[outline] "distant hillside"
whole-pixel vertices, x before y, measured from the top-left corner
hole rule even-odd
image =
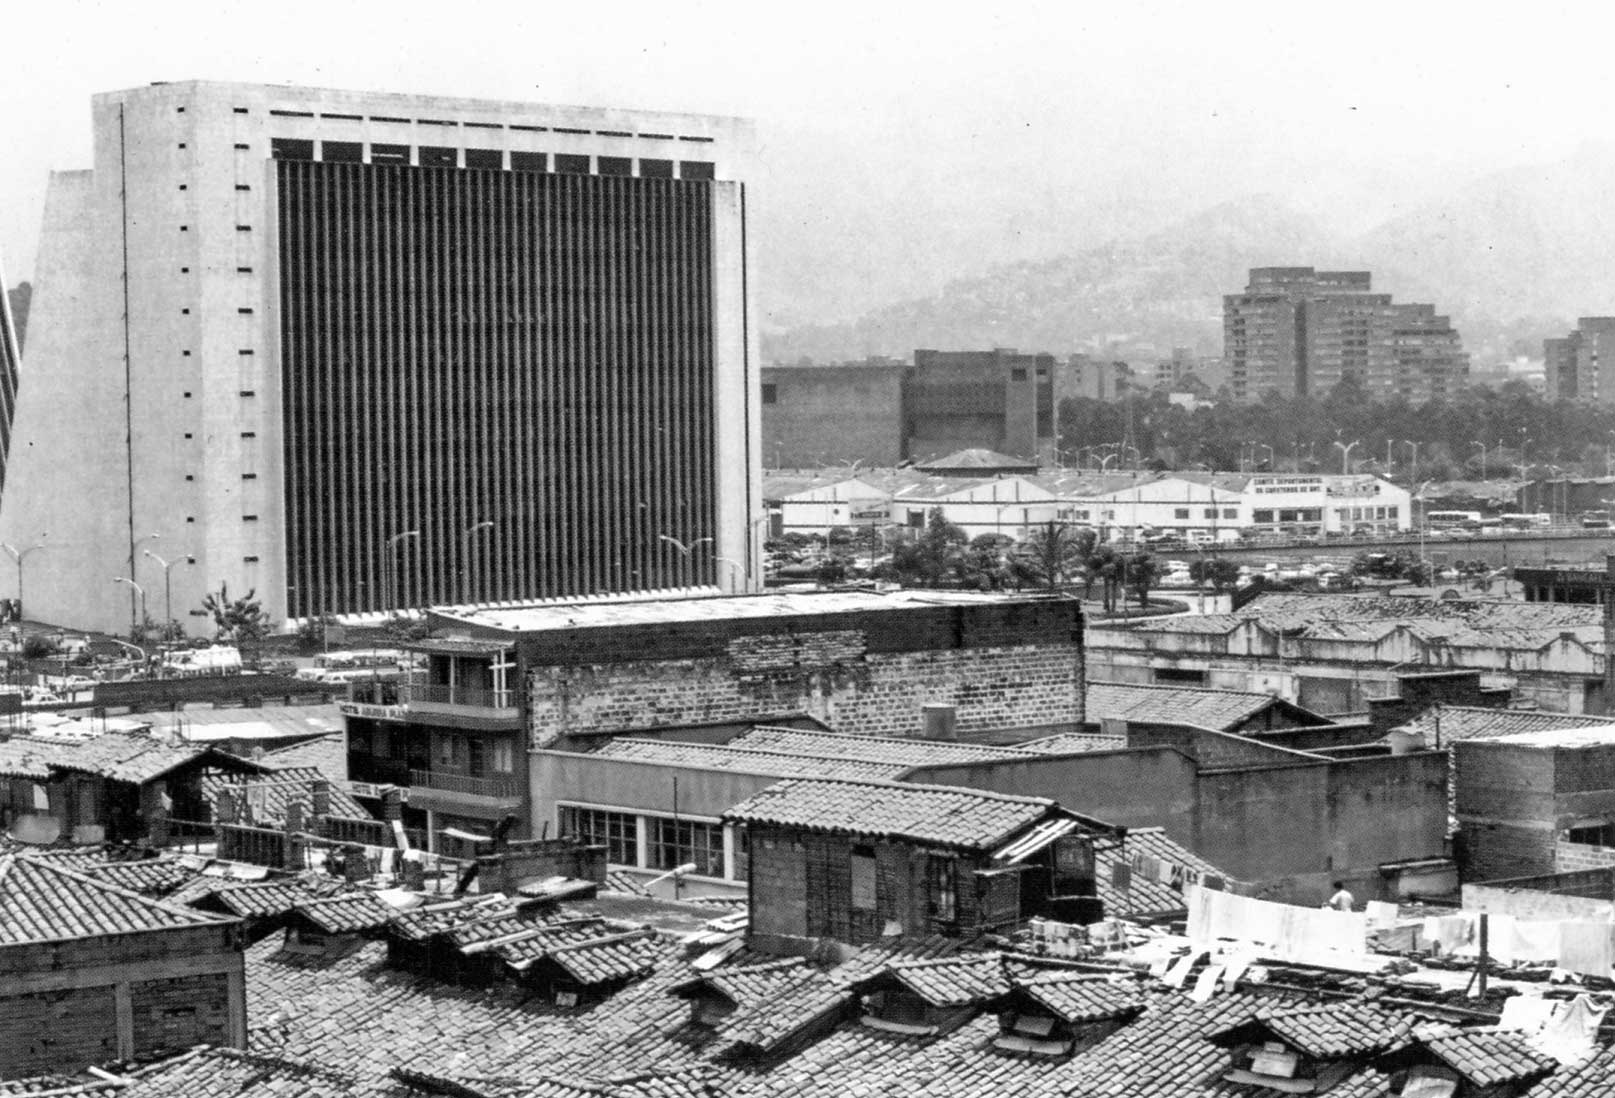
[[[1008,346],[1064,353],[1104,340],[1132,344],[1147,342],[1164,349],[1185,344],[1211,354],[1220,351],[1220,296],[1244,285],[1248,268],[1265,264],[1327,263],[1336,251],[1319,225],[1263,196],[1214,207],[1159,232],[1131,240],[1118,240],[1055,259],[990,268],[980,277],[954,281],[933,297],[902,302],[872,312],[852,324],[802,327],[764,337],[765,360],[790,362],[805,356],[821,361],[881,354],[906,355],[918,346],[949,348]]]
[[[1111,242],[1043,262],[1001,266],[947,286],[938,294],[877,309],[851,324],[801,327],[764,336],[765,358],[776,361],[853,359],[876,353],[904,355],[916,347],[981,347],[1001,345],[1063,353],[1113,342],[1142,354],[1188,344],[1207,354],[1221,353],[1220,296],[1241,288],[1252,265],[1301,265],[1367,268],[1375,273],[1375,285],[1404,301],[1426,301],[1452,316],[1473,356],[1479,361],[1519,353],[1540,354],[1540,338],[1567,328],[1577,316],[1615,312],[1615,208],[1606,199],[1615,189],[1615,146],[1592,146],[1561,162],[1495,172],[1352,239],[1335,239],[1327,228],[1263,196],[1217,206],[1159,232]]]

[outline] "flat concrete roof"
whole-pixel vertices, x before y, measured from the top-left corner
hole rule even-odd
[[[912,609],[942,606],[976,606],[1049,601],[1046,596],[988,594],[958,591],[900,590],[882,593],[860,591],[793,592],[613,602],[562,603],[510,608],[438,609],[432,612],[452,632],[455,621],[480,628],[522,633],[658,624],[692,623]]]

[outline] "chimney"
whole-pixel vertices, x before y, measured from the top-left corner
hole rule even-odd
[[[953,704],[939,703],[931,703],[922,705],[922,739],[950,742],[957,741],[957,721],[956,708]]]
[[[310,787],[312,816],[322,818],[328,816],[331,810],[331,790],[330,781],[323,779],[311,781]]]

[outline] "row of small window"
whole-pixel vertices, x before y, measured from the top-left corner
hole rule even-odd
[[[1399,521],[1399,506],[1369,506],[1367,507],[1345,507],[1337,509],[1337,517],[1343,521]]]
[[[506,129],[530,132],[553,132],[585,135],[590,134],[618,138],[635,138],[657,140],[675,140],[698,143],[711,143],[716,139],[703,135],[681,135],[647,132],[636,133],[628,131],[588,129],[530,124],[504,123],[372,115],[280,109],[269,109],[268,114],[273,117],[299,118],[347,121],[366,121],[390,124],[411,124],[448,127],[461,126],[468,128],[494,130]],[[251,114],[250,108],[237,106],[232,111],[239,116]],[[185,113],[185,106],[177,106],[176,113]]]
[[[370,144],[367,161],[364,142],[319,141],[319,160],[324,162],[405,165],[517,171],[542,173],[550,171],[550,154],[518,150],[506,150],[496,149]],[[553,156],[555,173],[634,176],[634,158],[558,153]],[[715,179],[715,166],[712,162],[641,158],[638,163],[641,178],[673,178],[676,164],[679,179]],[[315,161],[315,141],[306,139],[272,138],[270,155],[277,160]]]
[[[647,815],[643,817],[645,828],[643,858],[640,849],[640,815],[563,805],[560,809],[560,833],[607,847],[607,860],[614,864],[668,871],[686,864],[694,864],[696,875],[724,878],[724,827],[720,824],[686,819]],[[736,877],[744,880],[743,848],[736,848]],[[743,843],[743,833],[738,833],[737,842]]]
[[[1260,525],[1279,523],[1317,523],[1322,522],[1322,508],[1300,508],[1298,509],[1260,509],[1253,511],[1253,523]]]

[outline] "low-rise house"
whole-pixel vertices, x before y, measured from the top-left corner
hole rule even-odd
[[[39,855],[0,855],[0,1080],[49,1072],[73,1072],[87,1067],[172,1054],[202,1043],[245,1048],[247,1040],[245,972],[240,921],[148,898]]]
[[[965,789],[840,780],[786,779],[726,811],[723,820],[745,827],[751,909],[750,940],[761,947],[790,953],[819,938],[859,944],[896,934],[918,937],[935,934],[968,940],[1014,927],[1039,914],[1085,923],[1101,917],[1094,872],[1094,846],[1121,840],[1119,829],[1063,809],[1052,800],[1010,796]]]

